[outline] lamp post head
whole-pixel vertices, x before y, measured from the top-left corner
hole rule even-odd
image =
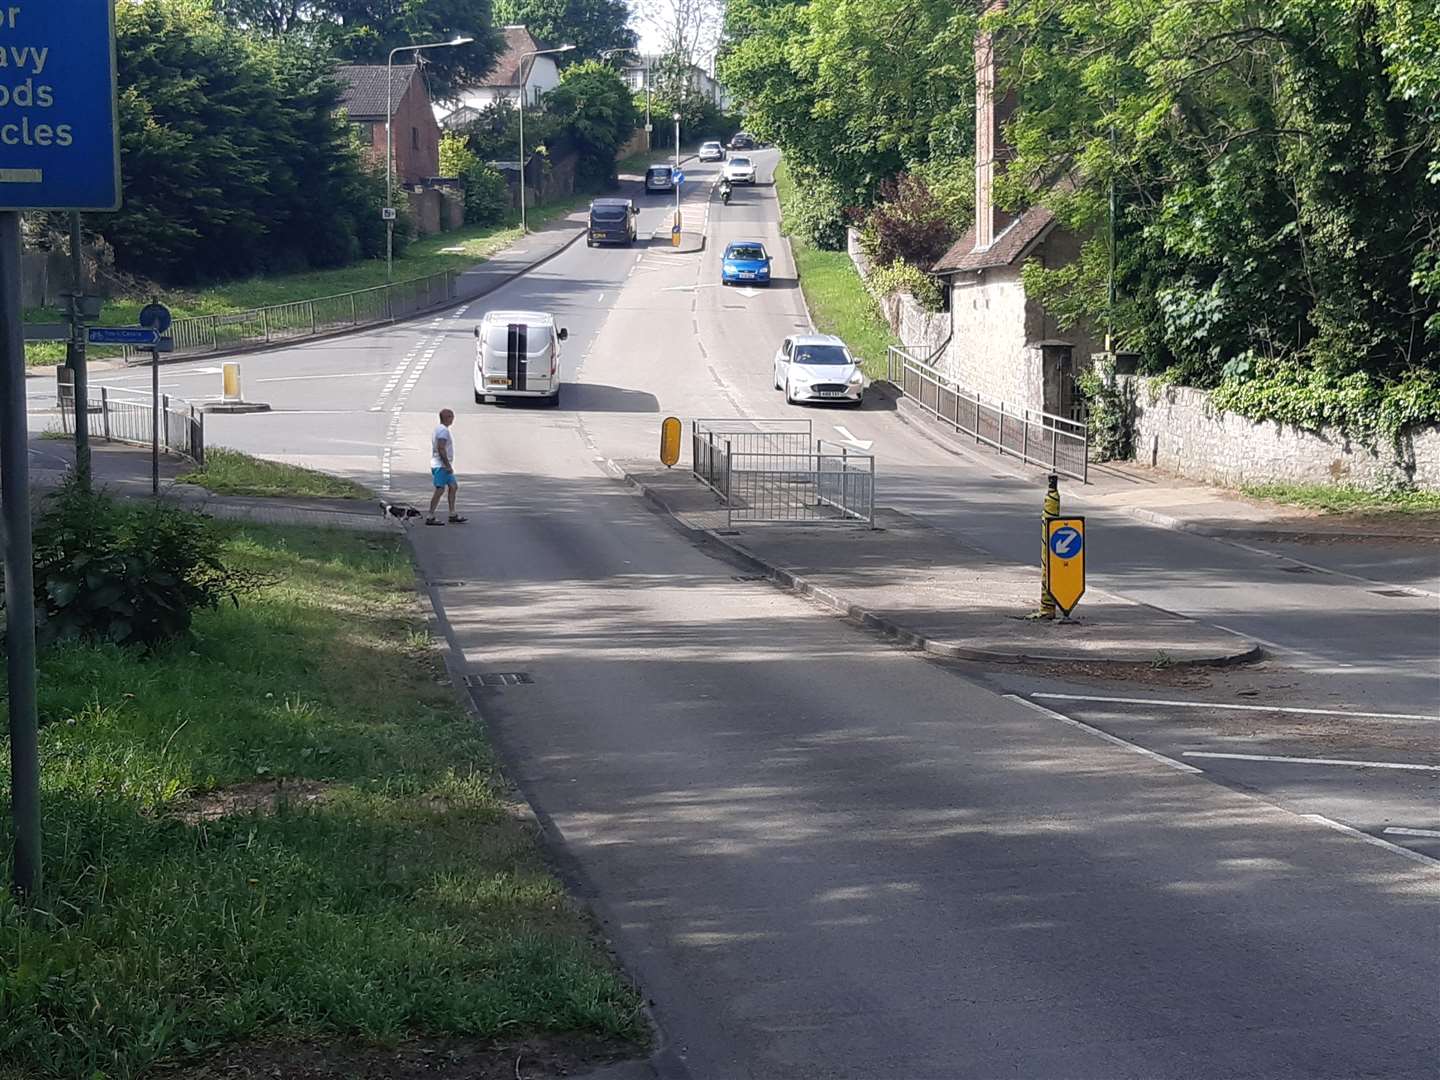
[[[673,119],[678,123],[682,118],[681,113],[677,111],[673,115]]]
[[[573,44],[566,44],[555,49],[554,52],[566,52],[574,50],[577,47]]]
[[[459,46],[473,43],[475,39],[470,36],[457,35],[453,39],[446,43],[451,46]]]

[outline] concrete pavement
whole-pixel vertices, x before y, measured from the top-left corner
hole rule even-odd
[[[656,469],[650,462],[622,462],[614,467],[683,526],[700,531],[757,567],[773,580],[897,641],[938,656],[1005,663],[1034,662],[1168,666],[1172,664],[1228,664],[1258,658],[1259,645],[1188,619],[1095,590],[1088,591],[1073,620],[1033,620],[1025,617],[1038,606],[1039,569],[994,558],[916,519],[893,511],[879,511],[875,530],[839,525],[773,525],[739,530],[727,528],[720,500],[682,469]]]

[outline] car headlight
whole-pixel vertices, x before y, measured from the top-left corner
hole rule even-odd
[[[728,272],[738,272],[738,268],[735,263],[728,262],[723,264],[723,269]]]
[[[863,374],[857,370],[849,379],[849,383],[852,385],[859,385],[863,383]]]

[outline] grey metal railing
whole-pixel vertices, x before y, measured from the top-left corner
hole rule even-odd
[[[932,366],[899,347],[891,346],[887,354],[889,380],[907,397],[928,412],[979,442],[1029,463],[1084,482],[1088,480],[1088,429],[1083,421],[1009,404],[960,386]]]
[[[150,447],[152,440],[152,402],[149,396],[118,388],[92,386],[90,390],[88,431],[92,438]],[[160,445],[163,450],[184,456],[203,468],[205,454],[204,413],[190,402],[162,394],[161,404]],[[67,435],[74,432],[76,403],[72,393],[62,392],[59,401],[62,428]]]
[[[235,313],[176,319],[167,334],[174,340],[173,355],[195,355],[307,338],[341,329],[391,322],[456,299],[458,275],[451,270],[419,278],[318,298],[262,307]],[[149,350],[125,347],[120,351],[126,361],[149,361]]]
[[[815,440],[809,420],[699,420],[692,422],[692,474],[723,498],[728,523],[839,522],[858,523],[873,527],[875,510],[875,457],[826,440]]]

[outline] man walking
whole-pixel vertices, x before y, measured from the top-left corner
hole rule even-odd
[[[457,482],[454,472],[454,437],[450,429],[454,419],[454,412],[447,408],[439,412],[439,422],[432,435],[432,448],[431,469],[434,488],[425,524],[438,526],[442,524],[435,515],[442,493],[447,494],[449,511],[448,522],[456,524],[464,523],[469,519],[456,513]]]

